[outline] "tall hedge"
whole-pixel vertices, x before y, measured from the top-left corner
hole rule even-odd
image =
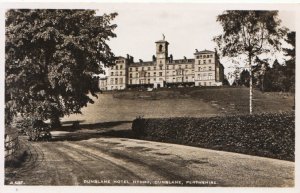
[[[200,118],[183,117],[179,118],[147,119],[139,118],[134,120],[132,126],[132,130],[137,138],[156,141],[182,144],[206,148],[254,155],[286,160],[294,161],[295,139],[295,117],[293,113],[283,113],[273,114],[267,114],[243,115],[235,116]]]

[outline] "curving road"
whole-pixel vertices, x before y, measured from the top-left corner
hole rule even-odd
[[[23,185],[87,185],[140,185],[145,186],[149,185],[196,186],[225,186],[274,187],[286,187],[294,185],[294,163],[290,162],[226,152],[216,151],[186,146],[122,138],[111,138],[102,137],[85,140],[29,143],[30,154],[28,158],[21,168],[13,173],[16,175],[8,181],[21,181]]]

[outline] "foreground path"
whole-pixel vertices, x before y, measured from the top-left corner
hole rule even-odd
[[[294,163],[290,162],[226,152],[216,151],[192,147],[154,142],[121,138],[94,138],[89,140],[30,143],[31,154],[28,161],[16,173],[15,180],[20,180],[27,185],[140,185],[166,185],[170,184],[179,186],[183,185],[204,186],[254,186],[258,187],[271,186],[279,187],[293,186],[294,182]]]

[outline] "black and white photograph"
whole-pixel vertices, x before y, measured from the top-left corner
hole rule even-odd
[[[296,104],[296,17],[299,4],[245,4],[161,3],[98,3],[93,4],[67,3],[59,5],[27,4],[8,4],[2,9],[3,24],[3,82],[3,142],[3,186],[16,193],[18,188],[47,186],[56,187],[96,187],[99,191],[103,187],[125,187],[229,188],[289,188],[290,192],[295,192],[296,184],[295,158]]]

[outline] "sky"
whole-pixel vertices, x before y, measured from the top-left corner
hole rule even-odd
[[[173,55],[174,59],[180,59],[184,57],[193,58],[194,49],[203,50],[203,49],[214,50],[216,44],[212,41],[213,37],[222,33],[222,28],[220,24],[216,22],[216,17],[227,9],[247,9],[252,6],[233,6],[223,5],[189,4],[185,3],[175,4],[157,4],[153,3],[143,4],[128,4],[103,4],[97,8],[98,10],[97,14],[116,12],[119,14],[113,22],[118,25],[115,31],[117,38],[113,38],[109,43],[110,47],[116,56],[126,56],[126,54],[132,55],[137,62],[140,58],[145,61],[150,61],[155,53],[155,41],[162,39],[162,34],[164,34],[166,39],[169,43],[169,54]],[[288,7],[280,6],[279,17],[282,21],[282,25],[292,30],[295,30],[295,12]],[[230,65],[227,59],[223,59],[222,63],[224,64],[226,73],[226,67]],[[265,7],[257,7],[261,9],[274,9],[269,5]],[[279,55],[278,59],[283,62]]]

